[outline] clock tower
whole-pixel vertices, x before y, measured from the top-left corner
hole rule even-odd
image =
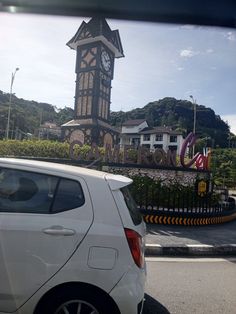
[[[92,18],[88,23],[83,22],[74,36],[67,44],[71,49],[76,50],[77,55],[76,60],[76,69],[75,67],[76,77],[75,102],[74,109],[75,112],[74,119],[62,125],[63,134],[65,139],[71,141],[78,140],[83,144],[90,144],[95,143],[100,146],[108,144],[113,145],[118,142],[118,131],[109,124],[111,89],[111,82],[113,78],[114,68],[114,62],[115,58],[124,57],[122,46],[118,30],[111,30],[108,24],[104,18]]]

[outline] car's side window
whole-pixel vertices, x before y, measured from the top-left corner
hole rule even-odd
[[[0,171],[0,212],[43,213],[49,213],[51,208],[55,193],[57,184],[59,179],[56,177],[25,171],[10,169],[1,168]]]
[[[72,180],[49,175],[19,170],[0,168],[0,212],[36,213],[52,214],[55,213],[65,211],[79,207],[83,205],[85,201],[83,191],[79,182]]]
[[[85,201],[83,191],[81,185],[77,181],[66,179],[61,178],[59,182],[59,183],[52,208],[52,213],[64,211],[80,207],[84,204]]]

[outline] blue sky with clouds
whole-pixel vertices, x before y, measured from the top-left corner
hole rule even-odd
[[[112,29],[119,29],[124,51],[125,58],[116,59],[114,80],[113,81],[111,110],[116,111],[121,109],[125,111],[138,107],[144,107],[148,102],[171,96],[180,99],[189,99],[189,95],[193,95],[197,103],[211,108],[231,125],[231,130],[236,133],[236,111],[235,107],[236,97],[236,31],[231,29],[197,27],[185,25],[171,25],[122,21],[113,21],[108,21]],[[75,52],[66,46],[66,42],[75,34],[83,19],[43,16],[0,14],[0,66],[1,70],[0,83],[0,90],[9,93],[11,73],[17,66],[21,69],[16,74],[13,91],[19,97],[26,99],[50,103],[57,107],[74,106],[75,76]]]

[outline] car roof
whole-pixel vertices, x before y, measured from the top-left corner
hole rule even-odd
[[[5,167],[10,166],[11,168],[22,169],[32,171],[45,171],[55,172],[55,175],[63,175],[67,174],[72,175],[78,175],[83,177],[98,178],[105,179],[108,183],[111,189],[112,190],[116,190],[128,185],[132,183],[133,180],[124,176],[120,175],[113,174],[91,169],[81,167],[62,164],[50,162],[33,160],[28,159],[6,158],[0,158],[0,167]]]
[[[29,170],[36,170],[40,171],[41,170],[54,171],[63,173],[74,174],[79,174],[83,176],[90,176],[104,178],[106,174],[105,172],[90,169],[86,168],[57,163],[51,162],[32,160],[28,159],[6,158],[0,158],[0,166],[15,166],[16,168],[20,167],[29,168]]]
[[[210,25],[230,27],[235,27],[236,15],[236,1],[232,0],[177,0],[148,0],[121,0],[117,1],[95,0],[83,0],[79,1],[69,0],[36,0],[32,1],[26,0],[17,1],[5,0],[1,0],[0,11],[5,12],[10,12],[46,14],[89,17],[96,16],[111,18],[147,21],[171,23],[206,25]]]

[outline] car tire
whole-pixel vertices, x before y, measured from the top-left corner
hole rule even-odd
[[[119,313],[112,305],[109,299],[105,299],[102,295],[94,293],[94,291],[89,292],[85,291],[75,291],[75,289],[69,289],[67,290],[62,290],[58,292],[53,297],[42,304],[36,313],[40,314],[44,313],[45,314],[66,314],[64,313],[73,314],[81,313],[103,314]]]

